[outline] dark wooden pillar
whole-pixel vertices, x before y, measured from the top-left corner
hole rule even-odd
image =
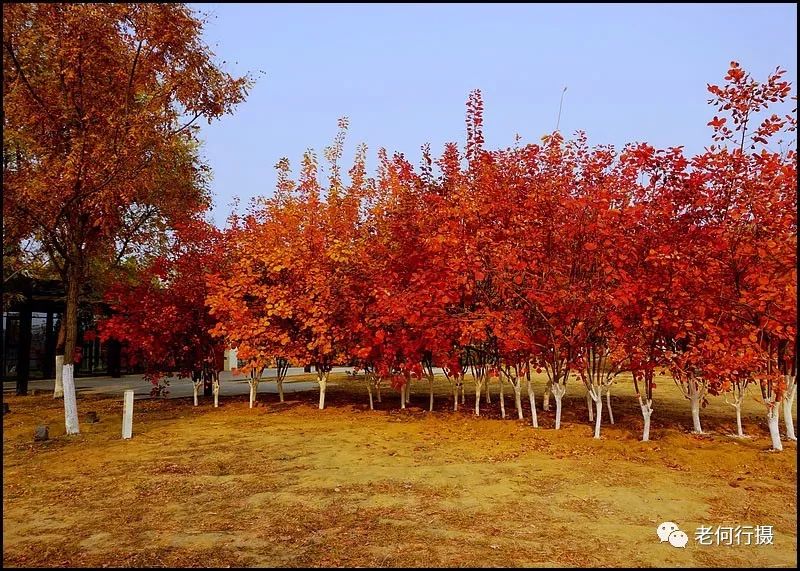
[[[28,392],[28,388],[30,365],[30,351],[32,330],[32,314],[30,301],[27,299],[20,312],[19,339],[17,362],[17,373],[16,394],[20,396],[25,396]]]
[[[54,378],[54,373],[55,337],[55,333],[53,330],[53,312],[48,310],[47,315],[45,334],[45,351],[42,364],[40,363],[43,373],[45,379]]]

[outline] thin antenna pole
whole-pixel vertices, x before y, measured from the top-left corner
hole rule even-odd
[[[559,108],[557,123],[555,130],[557,132],[559,129],[560,119],[562,110],[563,102],[564,95],[567,89],[567,86],[565,86],[562,91],[560,103]]]

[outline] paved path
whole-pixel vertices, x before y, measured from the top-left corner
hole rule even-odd
[[[76,379],[76,389],[77,393],[115,395],[122,399],[124,390],[133,389],[136,399],[149,398],[152,385],[140,375],[125,375],[120,378],[102,377],[82,377]],[[220,375],[220,397],[250,394],[246,375],[235,375],[231,372],[223,371]],[[285,394],[301,391],[318,390],[318,383],[314,381],[295,381],[290,377],[303,374],[303,368],[289,368],[283,387]],[[179,379],[173,378],[169,380],[168,398],[184,398],[193,396],[193,387],[190,379]],[[264,375],[265,380],[259,384],[258,393],[277,394],[277,385],[274,381],[276,369],[268,369]],[[36,389],[52,392],[54,388],[54,380],[30,380],[29,391]],[[16,383],[12,381],[3,381],[3,393],[14,393]],[[337,373],[353,370],[347,367],[336,367],[331,371]],[[336,382],[329,382],[333,386]]]

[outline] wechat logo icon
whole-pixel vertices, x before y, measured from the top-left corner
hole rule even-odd
[[[688,536],[685,532],[681,531],[676,523],[672,522],[663,522],[658,526],[656,531],[661,543],[668,542],[674,547],[679,548],[685,548],[688,543]]]

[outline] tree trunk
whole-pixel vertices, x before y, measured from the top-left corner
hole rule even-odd
[[[498,378],[500,385],[500,394],[499,399],[500,397],[501,418],[505,420],[505,412],[504,395],[504,391],[502,378],[498,377]],[[488,387],[487,389],[487,394],[488,392]]]
[[[611,396],[610,392],[611,390],[609,385],[606,390],[606,401],[609,418],[610,424],[615,424],[613,413],[611,405]]]
[[[693,433],[702,434],[702,428],[700,422],[700,414],[701,392],[699,389],[698,384],[695,378],[688,378],[688,391],[691,407],[693,426]]]
[[[62,377],[66,426],[67,434],[77,434],[79,430],[74,379],[75,350],[77,345],[78,325],[78,311],[79,295],[82,276],[78,268],[74,264],[67,267],[67,289],[64,325],[65,331],[64,363]]]
[[[524,417],[523,411],[521,403],[521,382],[518,378],[515,384],[512,384],[514,390],[515,400],[515,404],[519,420],[522,420]]]
[[[598,386],[598,392],[596,396],[592,395],[592,398],[595,399],[596,416],[594,438],[596,439],[600,439],[600,434],[602,411],[603,405],[601,388]]]
[[[212,372],[212,388],[214,400],[214,408],[218,407],[218,400],[220,388],[220,384],[218,372]]]
[[[768,404],[767,417],[770,434],[772,442],[772,449],[778,451],[782,451],[783,447],[780,439],[779,426],[780,406],[779,408],[778,403],[773,402]]]
[[[369,398],[369,402],[370,410],[374,410],[374,407],[372,391],[372,380],[367,375],[367,386]]]
[[[63,375],[64,355],[65,343],[66,339],[65,332],[65,320],[62,315],[62,319],[59,320],[59,325],[55,350],[55,382],[53,398],[63,398],[64,394],[63,389]]]
[[[277,385],[279,396],[279,402],[283,403],[284,401],[283,383],[283,379],[279,378],[277,381]]]
[[[542,402],[543,402],[543,411],[550,411],[550,397],[552,386],[552,381],[548,380],[545,386]]]
[[[452,409],[456,412],[458,411],[459,397],[459,385],[454,380],[453,387],[454,405],[454,409]]]
[[[786,429],[786,435],[789,440],[797,441],[792,413],[792,410],[797,388],[795,377],[791,375],[786,375],[786,379],[787,389],[782,400],[785,427]]]
[[[589,391],[587,390],[586,396],[586,400],[588,412],[589,421],[592,422],[594,421],[593,404],[593,398]]]
[[[476,378],[475,381],[475,408],[474,412],[476,416],[479,416],[480,400],[482,385],[482,379],[480,380]]]
[[[64,365],[63,372],[64,394],[65,418],[66,434],[79,434],[79,425],[75,389],[73,375],[73,364]]]
[[[562,399],[566,391],[565,387],[562,387],[560,383],[554,383],[551,388],[551,390],[556,401],[556,412],[555,429],[560,429],[561,418],[562,404]]]
[[[465,399],[465,385],[463,381],[463,377],[462,377],[460,386],[461,388],[461,405],[465,405],[466,400]]]
[[[741,402],[738,402],[734,405],[733,405],[736,411],[737,429],[737,437],[745,437],[743,430],[741,416]]]
[[[490,382],[491,378],[489,374],[486,374],[485,379],[485,398],[486,404],[491,404],[490,391]]]
[[[64,355],[55,355],[55,382],[53,398],[64,398],[63,381],[63,375]]]
[[[328,377],[328,372],[318,371],[318,382],[320,391],[319,396],[319,408],[320,410],[324,409],[326,389]]]
[[[531,408],[532,418],[532,425],[534,428],[538,428],[538,420],[536,408],[535,403],[535,395],[530,378],[527,381],[527,388],[529,400]]]
[[[249,408],[253,408],[256,400],[257,391],[259,380],[257,379],[252,379],[248,381],[250,386],[250,397]]]
[[[195,380],[197,381],[193,381],[193,388],[194,406],[198,406],[198,397],[199,389],[202,384],[202,380]]]
[[[644,403],[640,395],[639,402],[643,417],[644,421],[643,436],[642,441],[645,442],[649,441],[650,425],[650,421],[653,409],[652,406],[652,400],[648,400]]]
[[[434,401],[433,380],[434,382],[433,376],[429,376],[429,396],[430,394],[429,403],[429,412],[433,412],[434,406]]]
[[[381,393],[381,386],[382,380],[380,377],[376,383],[377,395],[377,402],[380,403],[382,402]]]

